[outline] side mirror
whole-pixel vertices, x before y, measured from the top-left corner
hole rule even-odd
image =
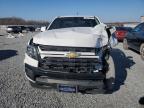
[[[44,27],[41,27],[41,32],[47,31],[46,30],[46,26],[42,26]]]

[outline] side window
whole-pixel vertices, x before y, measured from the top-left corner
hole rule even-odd
[[[134,28],[134,31],[138,32],[143,31],[144,31],[144,23],[142,23],[140,24]]]

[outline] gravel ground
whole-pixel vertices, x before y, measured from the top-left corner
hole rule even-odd
[[[79,93],[75,94],[71,93],[62,93],[58,92],[55,90],[51,89],[49,90],[45,88],[34,88],[30,86],[28,81],[25,76],[23,63],[25,48],[28,41],[35,33],[27,33],[29,34],[24,34],[25,36],[24,37],[14,38],[11,39],[7,38],[6,39],[7,35],[4,36],[0,35],[0,108],[144,108],[138,104],[139,97],[144,96],[144,63],[140,58],[139,54],[130,50],[123,50],[121,42],[116,48],[112,49],[112,54],[111,54],[114,61],[115,69],[115,89],[113,93],[109,94],[83,94]]]

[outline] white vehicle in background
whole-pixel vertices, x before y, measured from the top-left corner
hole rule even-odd
[[[14,30],[10,27],[7,27],[6,31],[9,33],[13,31]]]
[[[98,19],[98,18],[94,16],[84,17],[86,16],[79,17],[81,16],[71,16],[69,17],[59,17],[55,18],[53,22],[49,26],[47,31],[39,33],[30,40],[27,46],[24,63],[25,63],[25,69],[26,75],[28,79],[32,85],[36,84],[49,85],[55,85],[59,91],[70,92],[74,92],[92,89],[96,89],[101,91],[104,90],[104,91],[112,88],[112,85],[109,84],[107,78],[109,71],[109,65],[107,62],[109,58],[110,52],[110,47],[117,45],[117,39],[110,36],[114,32],[113,28],[109,28]]]
[[[22,31],[21,27],[17,26],[8,26],[6,31],[9,33],[20,33],[18,32],[22,33]]]

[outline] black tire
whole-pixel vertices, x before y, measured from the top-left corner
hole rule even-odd
[[[104,81],[105,85],[106,92],[112,92],[114,90],[115,78],[115,69],[114,62],[111,56],[110,55],[108,62],[109,67],[107,73],[106,72],[106,77]]]
[[[127,40],[126,37],[123,41],[123,47],[126,51],[127,50],[129,49]]]
[[[141,43],[140,50],[140,55],[142,60],[144,60],[144,42],[142,45]]]

